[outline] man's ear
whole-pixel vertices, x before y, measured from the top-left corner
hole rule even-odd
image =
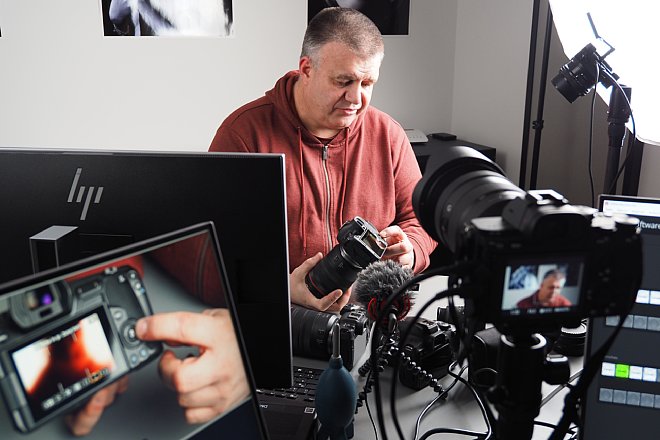
[[[312,68],[312,64],[311,60],[308,56],[304,56],[300,58],[299,63],[299,70],[300,74],[306,77],[308,77],[310,72]]]

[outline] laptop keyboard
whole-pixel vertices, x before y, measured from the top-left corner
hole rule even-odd
[[[297,404],[308,407],[313,407],[314,405],[316,390],[320,377],[324,370],[322,369],[298,366],[293,366],[293,386],[289,388],[261,389],[256,390],[259,402],[263,404],[266,403],[279,403],[296,405]]]

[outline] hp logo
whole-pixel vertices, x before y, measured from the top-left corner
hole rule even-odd
[[[82,173],[82,168],[77,168],[70,190],[67,202],[72,203],[75,198],[75,203],[84,203],[82,212],[80,218],[81,222],[85,220],[88,212],[89,207],[92,202],[96,204],[100,202],[104,187],[93,187],[95,186],[86,187],[82,185],[78,187],[79,180]]]

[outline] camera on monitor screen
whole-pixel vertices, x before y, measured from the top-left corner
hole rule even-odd
[[[344,366],[350,370],[365,351],[369,336],[369,324],[366,310],[361,306],[353,304],[348,304],[342,308],[339,316],[332,313],[316,311],[295,305],[291,307],[292,337],[292,346],[294,355],[324,360],[328,360],[332,354],[333,328],[335,322],[339,321],[340,341],[340,352]]]
[[[413,205],[420,222],[430,235],[449,249],[460,267],[452,276],[454,285],[459,286],[466,301],[466,315],[468,319],[492,323],[505,333],[511,331],[534,332],[578,325],[582,317],[623,314],[628,312],[634,303],[641,279],[642,267],[641,243],[637,219],[623,215],[611,217],[587,207],[570,205],[566,199],[554,191],[524,191],[506,179],[498,166],[480,153],[470,147],[451,147],[438,152],[429,159],[425,173],[414,192]],[[545,291],[544,280],[553,276],[553,294]]]
[[[377,229],[370,223],[360,217],[355,217],[354,219],[343,224],[337,235],[338,244],[309,272],[305,278],[306,285],[318,299],[337,289],[344,291],[356,280],[359,272],[373,262],[380,260],[387,247],[387,243],[380,235]]]
[[[0,389],[17,430],[28,432],[86,399],[92,393],[108,385],[129,372],[145,365],[162,353],[162,344],[137,340],[134,326],[138,319],[152,313],[143,283],[138,272],[130,266],[109,267],[100,273],[68,281],[63,280],[14,294],[7,299],[7,310],[0,317]]]

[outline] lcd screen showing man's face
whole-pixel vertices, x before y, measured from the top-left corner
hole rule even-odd
[[[551,275],[545,278],[542,282],[538,290],[538,299],[541,303],[545,303],[549,302],[557,295],[559,295],[563,286],[566,278],[558,274],[556,275]]]

